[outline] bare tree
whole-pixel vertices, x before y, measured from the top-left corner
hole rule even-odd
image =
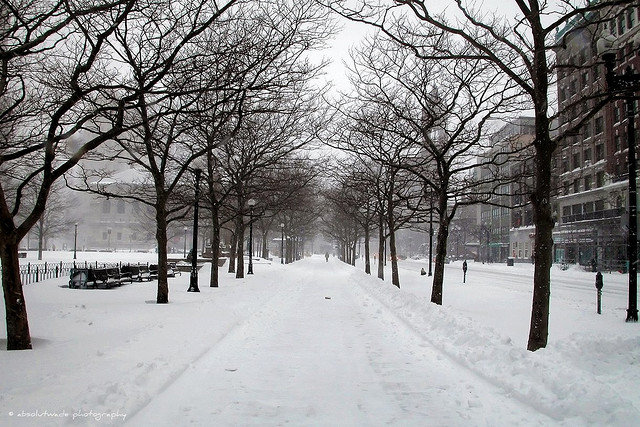
[[[604,2],[585,2],[582,6],[566,1],[546,2],[536,0],[512,2],[519,15],[510,17],[483,11],[472,2],[453,2],[447,18],[435,4],[422,0],[362,2],[330,1],[327,5],[350,19],[375,26],[391,38],[411,49],[418,58],[438,60],[456,58],[473,58],[494,66],[522,92],[523,104],[534,110],[536,138],[534,142],[536,174],[535,188],[530,196],[534,212],[534,222],[536,226],[534,288],[528,349],[532,352],[547,345],[550,286],[550,270],[552,263],[552,232],[554,224],[551,204],[552,186],[551,173],[553,156],[558,140],[551,137],[553,113],[551,109],[554,64],[552,50],[557,44],[555,32],[577,18],[596,11],[604,11],[612,5],[631,4],[633,0],[615,0]],[[449,34],[466,43],[432,49],[445,34]],[[473,47],[473,54],[468,51],[467,46]]]
[[[31,349],[31,342],[26,307],[19,274],[18,244],[43,214],[52,185],[75,165],[86,154],[123,131],[124,110],[135,100],[124,76],[117,74],[108,62],[112,54],[107,42],[114,36],[115,29],[125,21],[136,7],[135,0],[114,0],[106,2],[3,2],[0,50],[0,229],[0,257],[2,261],[2,281],[6,312],[8,350]],[[24,194],[35,194],[35,202],[30,205],[25,203]],[[84,132],[82,140],[73,138]]]

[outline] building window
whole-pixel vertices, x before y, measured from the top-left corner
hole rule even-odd
[[[583,133],[584,139],[587,139],[591,137],[591,124],[592,123],[588,122],[584,124],[583,129]]]
[[[575,169],[580,167],[581,165],[580,158],[580,154],[578,153],[574,153],[572,157],[572,162],[574,170]]]
[[[579,191],[579,181],[578,179],[574,179],[573,184],[573,191],[574,193],[578,193]]]
[[[595,203],[595,211],[603,211],[604,209],[604,200],[596,200]]]
[[[590,162],[592,159],[591,154],[591,148],[586,148],[584,151],[583,155],[583,159],[584,163]]]
[[[585,71],[581,73],[581,80],[582,88],[585,89],[588,87],[589,83],[589,76],[588,71]]]
[[[605,177],[605,172],[603,171],[599,171],[596,175],[596,187],[602,187],[606,184],[604,183]]]
[[[614,123],[619,123],[620,121],[620,111],[617,105],[615,105],[613,109],[614,117]]]
[[[122,234],[123,233],[119,232],[115,235],[118,237],[116,237],[118,241],[122,240]]]
[[[621,138],[620,135],[615,135],[614,138],[614,146],[615,152],[618,152],[622,150],[621,142]]]
[[[111,204],[110,200],[104,200],[102,204],[102,213],[109,214],[111,211]]]
[[[602,116],[595,118],[595,133],[598,134],[602,133],[604,130],[604,119]]]
[[[627,11],[627,27],[630,29],[634,27],[635,25],[635,18],[634,14],[632,10],[628,10],[630,11]]]
[[[605,153],[604,148],[604,144],[597,144],[595,148],[595,153],[596,157],[595,160],[598,161],[603,160],[604,158]]]
[[[119,200],[117,204],[117,213],[122,214],[126,213],[125,212],[125,203],[123,200]]]
[[[584,190],[587,191],[591,189],[592,187],[592,176],[585,176],[584,179]]]
[[[624,33],[625,29],[625,16],[623,15],[619,15],[617,21],[617,31],[619,35],[622,35]]]

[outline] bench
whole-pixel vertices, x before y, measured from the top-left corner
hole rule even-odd
[[[119,278],[118,278],[112,273],[111,275],[108,268],[95,268],[93,269],[89,269],[89,278],[93,280],[95,286],[102,285],[107,288],[109,288],[120,284]]]
[[[132,281],[141,282],[145,280],[151,280],[149,270],[146,265],[133,265],[129,264],[121,267],[121,272],[128,274]]]
[[[92,277],[90,278],[89,272],[89,268],[75,268],[71,270],[70,275],[69,288],[86,288],[90,286],[95,286],[95,282],[94,282]]]

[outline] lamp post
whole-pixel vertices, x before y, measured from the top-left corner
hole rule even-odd
[[[284,228],[285,224],[283,223],[280,224],[281,228],[281,264],[284,264]]]
[[[636,170],[635,119],[634,93],[640,89],[640,74],[633,71],[629,64],[622,75],[614,73],[617,49],[617,41],[614,36],[609,33],[603,33],[602,37],[597,42],[597,51],[604,61],[607,88],[610,93],[624,99],[626,108],[628,160],[628,190],[629,194],[628,203],[628,230],[627,249],[629,281],[629,297],[626,322],[638,322],[637,293],[637,199]],[[631,41],[636,49],[640,43],[640,30]]]
[[[192,256],[192,260],[190,279],[190,285],[187,291],[190,292],[200,292],[198,285],[197,255],[197,245],[198,223],[198,210],[199,188],[199,183],[202,171],[199,168],[194,171],[195,176],[194,205],[194,216],[193,233]]]
[[[253,210],[256,203],[256,199],[248,199],[248,205],[250,208],[250,216],[249,221],[250,221],[249,244],[249,262],[248,267],[247,274],[253,274],[252,251],[253,253]]]
[[[75,223],[74,228],[74,254],[73,259],[76,260],[77,258],[77,237],[78,227],[78,223]]]
[[[186,254],[187,242],[187,226],[183,227],[184,235],[184,243],[183,254],[183,258],[187,259],[186,258]]]
[[[431,193],[430,202],[429,225],[429,261],[428,276],[432,276],[432,258],[433,236],[434,233],[433,228],[433,193]]]

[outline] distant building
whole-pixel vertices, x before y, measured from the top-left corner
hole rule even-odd
[[[503,262],[509,257],[525,260],[530,259],[533,249],[533,215],[528,195],[531,191],[533,170],[533,160],[531,156],[531,147],[535,132],[533,117],[519,117],[502,127],[491,139],[492,148],[486,151],[478,161],[481,163],[493,158],[494,164],[477,167],[478,178],[484,182],[483,191],[492,193],[487,202],[478,206],[477,258],[481,261],[494,262]]]

